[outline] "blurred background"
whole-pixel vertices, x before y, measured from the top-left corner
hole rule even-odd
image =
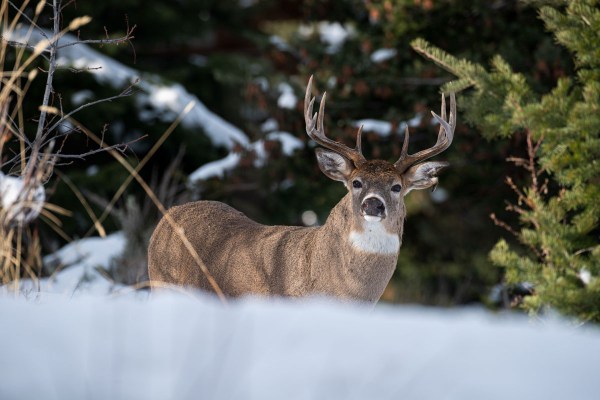
[[[331,209],[346,192],[342,185],[323,176],[315,161],[314,146],[306,136],[303,117],[303,96],[309,76],[314,75],[316,94],[329,93],[325,121],[328,136],[352,145],[358,124],[365,123],[364,152],[368,158],[398,159],[406,123],[411,129],[410,153],[432,146],[438,133],[429,111],[439,112],[441,87],[457,77],[414,50],[414,40],[420,38],[453,56],[494,71],[491,61],[499,55],[534,93],[548,94],[561,78],[573,75],[576,67],[570,52],[558,43],[540,16],[540,4],[565,2],[390,0],[299,1],[279,0],[107,0],[100,2],[79,1],[64,5],[63,22],[85,14],[93,20],[73,33],[82,38],[122,37],[135,25],[131,43],[91,46],[111,59],[139,73],[140,82],[133,95],[83,109],[74,117],[110,144],[140,139],[130,145],[124,155],[136,166],[169,127],[178,113],[160,106],[193,95],[243,139],[219,140],[221,128],[210,131],[209,124],[180,123],[140,172],[168,206],[197,198],[224,201],[264,224],[308,225],[323,223]],[[436,159],[449,161],[452,165],[442,175],[437,190],[412,192],[407,197],[408,216],[397,270],[382,301],[447,306],[482,303],[495,307],[511,306],[519,278],[506,285],[506,268],[490,259],[490,253],[501,238],[520,252],[525,248],[506,226],[519,230],[519,214],[506,209],[506,204],[519,200],[505,180],[508,175],[517,186],[527,185],[531,174],[507,157],[528,157],[526,129],[510,126],[503,135],[492,134],[479,122],[466,96],[482,87],[472,83],[470,89],[457,93],[458,125],[452,147]],[[63,164],[46,187],[49,201],[72,211],[72,216],[61,218],[64,230],[72,240],[89,234],[93,224],[71,185],[78,187],[98,216],[130,173],[106,152]],[[129,185],[104,225],[108,231],[123,230],[128,238],[126,252],[109,273],[115,279],[131,284],[144,279],[146,243],[160,215],[136,183]],[[127,85],[96,78],[93,72],[64,68],[56,72],[54,104],[71,110],[86,102],[115,95]],[[24,113],[33,126],[45,80],[37,79],[29,90]],[[39,226],[43,253],[52,253],[67,242],[41,222]],[[82,152],[92,146],[85,135],[71,135],[61,146],[65,151]],[[49,12],[39,19],[39,26],[52,27]],[[597,243],[597,224],[585,234]],[[145,84],[165,91],[153,93]]]

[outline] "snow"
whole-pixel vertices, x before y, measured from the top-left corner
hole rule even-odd
[[[280,93],[277,103],[280,108],[287,109],[295,109],[298,100],[294,92],[292,87],[288,84],[284,82],[279,84],[278,89]]]
[[[0,398],[86,399],[227,399],[234,398],[257,399],[504,399],[508,398],[561,399],[596,399],[600,388],[596,365],[600,355],[600,332],[596,329],[576,328],[557,321],[535,326],[523,318],[490,315],[480,310],[440,310],[417,307],[382,306],[372,311],[357,305],[342,305],[320,299],[301,301],[272,301],[250,298],[231,302],[226,308],[213,298],[169,293],[143,301],[130,298],[82,297],[76,299],[52,298],[38,304],[20,299],[0,298],[0,315],[4,316],[0,339],[5,344],[0,364]]]
[[[190,174],[188,178],[189,182],[196,182],[209,179],[215,177],[224,178],[225,173],[236,168],[241,158],[240,153],[230,152],[225,158],[208,163],[202,166]]]
[[[373,119],[362,119],[353,122],[353,126],[357,127],[357,128],[363,125],[363,132],[372,132],[377,134],[382,137],[388,137],[392,132],[392,125],[390,122],[381,120]],[[407,127],[416,127],[420,125],[423,117],[421,113],[417,113],[414,117],[407,121],[402,121],[397,128],[396,133],[403,133]]]
[[[255,157],[253,162],[254,168],[261,168],[266,165],[268,158],[268,153],[265,148],[265,143],[262,139],[252,143],[252,149],[254,153]]]
[[[590,284],[592,280],[592,276],[591,272],[587,269],[585,268],[581,268],[578,275],[583,284],[586,285],[586,286]]]
[[[372,119],[360,119],[362,120],[355,121],[353,125],[357,127],[363,126],[363,132],[373,132],[383,137],[389,136],[392,130],[392,124],[387,121]]]
[[[380,304],[372,310],[361,304],[341,303],[322,298],[288,299],[242,298],[222,304],[215,297],[195,292],[165,291],[143,296],[116,290],[96,272],[96,267],[107,267],[114,256],[119,255],[125,246],[122,232],[102,238],[87,238],[69,244],[52,257],[64,263],[75,263],[45,282],[39,292],[22,286],[21,296],[0,289],[1,343],[5,343],[0,360],[0,398],[87,399],[225,399],[234,398],[257,399],[503,399],[507,398],[596,399],[600,388],[596,365],[600,355],[600,328],[580,325],[554,318],[531,320],[522,315],[490,313],[480,308],[444,309]]]
[[[189,175],[188,180],[191,184],[204,180],[215,178],[223,178],[227,172],[234,170],[238,165],[242,157],[240,153],[232,152],[222,159],[210,162],[200,167]],[[265,138],[268,140],[275,140],[281,143],[283,153],[288,156],[292,155],[295,151],[304,147],[304,143],[299,139],[287,132],[278,131],[268,133]],[[258,140],[249,144],[247,148],[254,152],[255,157],[254,162],[254,167],[259,168],[263,167],[268,162],[268,154],[264,146],[265,144],[264,140]]]
[[[263,122],[260,127],[260,130],[265,133],[273,131],[279,129],[279,125],[277,121],[273,118],[270,118]]]
[[[26,184],[23,177],[12,176],[8,176],[0,172],[0,209],[4,214],[2,219],[12,223],[32,221],[39,215],[43,208],[45,200],[45,194],[44,187],[40,185],[31,186]]]
[[[407,122],[409,127],[416,127],[420,125],[422,121],[423,117],[423,116],[421,113],[417,113],[415,116],[408,121]]]
[[[270,36],[269,41],[275,48],[281,51],[289,51],[292,49],[291,48],[285,40],[281,37],[277,35],[274,35]]]
[[[308,38],[317,33],[321,41],[327,45],[326,51],[330,54],[338,52],[345,42],[356,35],[356,31],[351,24],[345,24],[343,25],[339,22],[321,21],[315,24],[307,24],[303,23],[299,25],[298,30],[299,35],[304,38]]]
[[[67,65],[79,69],[88,70],[91,75],[100,82],[120,89],[139,80],[137,87],[147,95],[140,94],[137,103],[141,111],[148,105],[156,109],[158,115],[166,115],[172,120],[183,111],[186,106],[191,102],[194,106],[181,123],[188,128],[201,128],[215,146],[223,146],[231,150],[236,145],[245,146],[249,144],[248,137],[241,130],[210,111],[196,96],[190,93],[182,86],[176,83],[169,84],[163,83],[159,77],[138,71],[119,62],[85,45],[79,45],[67,46],[59,50],[57,63],[63,67]],[[29,37],[29,26],[23,26],[12,32],[4,32],[4,36],[17,41],[26,42],[33,46],[43,39],[41,33],[35,29]],[[75,42],[78,38],[67,33],[60,41],[61,46]],[[150,119],[152,114],[144,116]]]
[[[97,80],[102,83],[109,84],[114,87],[122,87],[131,84],[137,80],[140,76],[139,72],[132,68],[126,66],[111,58],[100,53],[88,46],[82,45],[65,47],[58,52],[57,64],[63,67],[67,65],[77,69],[86,70]],[[76,37],[66,34],[60,42],[61,45],[71,43],[76,41]],[[43,37],[34,31],[29,41],[36,43]],[[52,35],[48,31],[47,35]]]
[[[120,231],[106,236],[105,238],[93,237],[73,241],[62,248],[57,252],[44,258],[44,264],[49,265],[59,265],[59,271],[48,278],[39,279],[38,285],[29,280],[20,281],[21,292],[29,297],[46,297],[50,294],[70,297],[90,294],[105,295],[123,287],[109,281],[97,271],[99,267],[108,268],[112,259],[120,255],[125,247],[125,237]],[[3,291],[10,291],[10,287],[3,287]]]
[[[318,30],[321,41],[328,45],[327,52],[331,54],[338,52],[346,40],[354,36],[354,29],[348,24],[343,25],[338,22],[322,21],[318,23]]]
[[[371,54],[370,58],[373,63],[380,63],[388,60],[394,58],[397,54],[397,50],[392,48],[383,48],[375,51]]]
[[[71,101],[75,107],[83,104],[91,100],[95,97],[94,93],[90,90],[84,89],[86,90],[81,90],[76,92],[72,94],[71,99]]]
[[[290,133],[288,132],[279,131],[267,134],[266,138],[269,140],[278,140],[281,144],[283,153],[287,156],[291,156],[294,152],[303,148],[305,144],[299,139]]]

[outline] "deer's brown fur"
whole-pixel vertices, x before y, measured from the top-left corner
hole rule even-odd
[[[375,303],[381,296],[395,269],[401,242],[406,211],[403,197],[414,189],[422,189],[437,185],[437,172],[448,164],[441,162],[420,162],[444,151],[452,142],[456,115],[454,99],[452,94],[450,119],[445,121],[445,105],[442,100],[442,117],[434,115],[441,125],[436,144],[431,148],[412,155],[408,155],[408,130],[400,159],[394,164],[381,160],[365,160],[360,148],[360,128],[358,132],[357,147],[352,149],[326,138],[323,127],[324,95],[318,114],[312,115],[314,100],[309,95],[311,84],[309,80],[305,101],[305,119],[309,136],[327,149],[317,149],[318,166],[330,178],[344,183],[349,192],[333,209],[322,227],[264,226],[250,219],[238,211],[220,202],[199,201],[172,208],[158,225],[150,240],[148,258],[149,277],[153,281],[198,288],[209,291],[214,290],[214,282],[226,296],[239,296],[248,294],[297,297],[318,294]],[[181,239],[181,229],[178,233],[173,226],[181,227],[185,236],[214,279],[211,283]]]
[[[314,294],[326,294],[342,298],[357,299],[374,302],[379,299],[396,266],[397,254],[372,254],[355,250],[345,237],[352,224],[348,210],[351,199],[348,193],[332,211],[326,223],[320,227],[266,226],[255,222],[236,210],[221,202],[203,201],[189,203],[170,209],[169,213],[177,223],[181,225],[200,257],[209,267],[211,273],[224,293],[230,297],[251,294],[299,297]],[[167,221],[163,218],[151,239],[150,246],[153,250],[149,259],[149,272],[151,280],[198,288],[211,291],[211,286],[175,232],[166,227]],[[332,247],[331,237],[338,238]],[[401,237],[402,225],[396,234]]]

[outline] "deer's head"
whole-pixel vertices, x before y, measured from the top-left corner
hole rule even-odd
[[[438,180],[437,173],[449,164],[445,162],[423,162],[445,150],[451,145],[456,124],[456,107],[454,93],[450,94],[450,115],[446,121],[446,107],[443,94],[442,99],[441,117],[432,112],[440,127],[436,144],[430,148],[411,155],[408,154],[409,132],[407,126],[400,157],[394,164],[384,160],[368,160],[362,155],[361,140],[362,127],[358,129],[356,148],[350,148],[325,136],[323,122],[326,93],[323,94],[318,113],[312,114],[315,98],[311,98],[312,76],[306,90],[304,109],[307,135],[324,148],[317,148],[316,151],[319,167],[325,175],[334,180],[343,182],[351,194],[353,215],[357,224],[380,222],[391,232],[398,232],[405,216],[404,196],[414,189],[424,189],[437,186]]]

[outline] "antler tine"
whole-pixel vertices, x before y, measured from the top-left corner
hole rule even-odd
[[[402,160],[408,157],[408,149],[410,137],[410,134],[408,124],[406,124],[405,129],[405,134],[403,142],[403,147],[402,145],[400,160]]]
[[[446,120],[446,107],[444,93],[442,96],[441,117],[432,111],[432,115],[440,124],[440,128],[435,146],[412,155],[408,155],[408,142],[409,134],[407,125],[403,146],[400,157],[394,165],[402,173],[411,166],[419,162],[427,159],[439,154],[444,151],[451,145],[456,124],[456,106],[455,95],[452,91],[450,94],[450,114],[448,120]]]
[[[313,78],[311,75],[308,83],[305,95],[304,108],[306,131],[309,137],[320,145],[333,151],[349,159],[357,166],[367,161],[362,154],[360,142],[362,127],[359,130],[357,137],[357,148],[353,149],[345,145],[327,138],[324,131],[324,120],[326,97],[326,93],[323,94],[319,108],[319,111],[312,116],[315,97],[311,97],[312,82]]]
[[[363,126],[365,126],[361,124],[357,132],[356,147],[356,151],[362,154],[362,134]]]

